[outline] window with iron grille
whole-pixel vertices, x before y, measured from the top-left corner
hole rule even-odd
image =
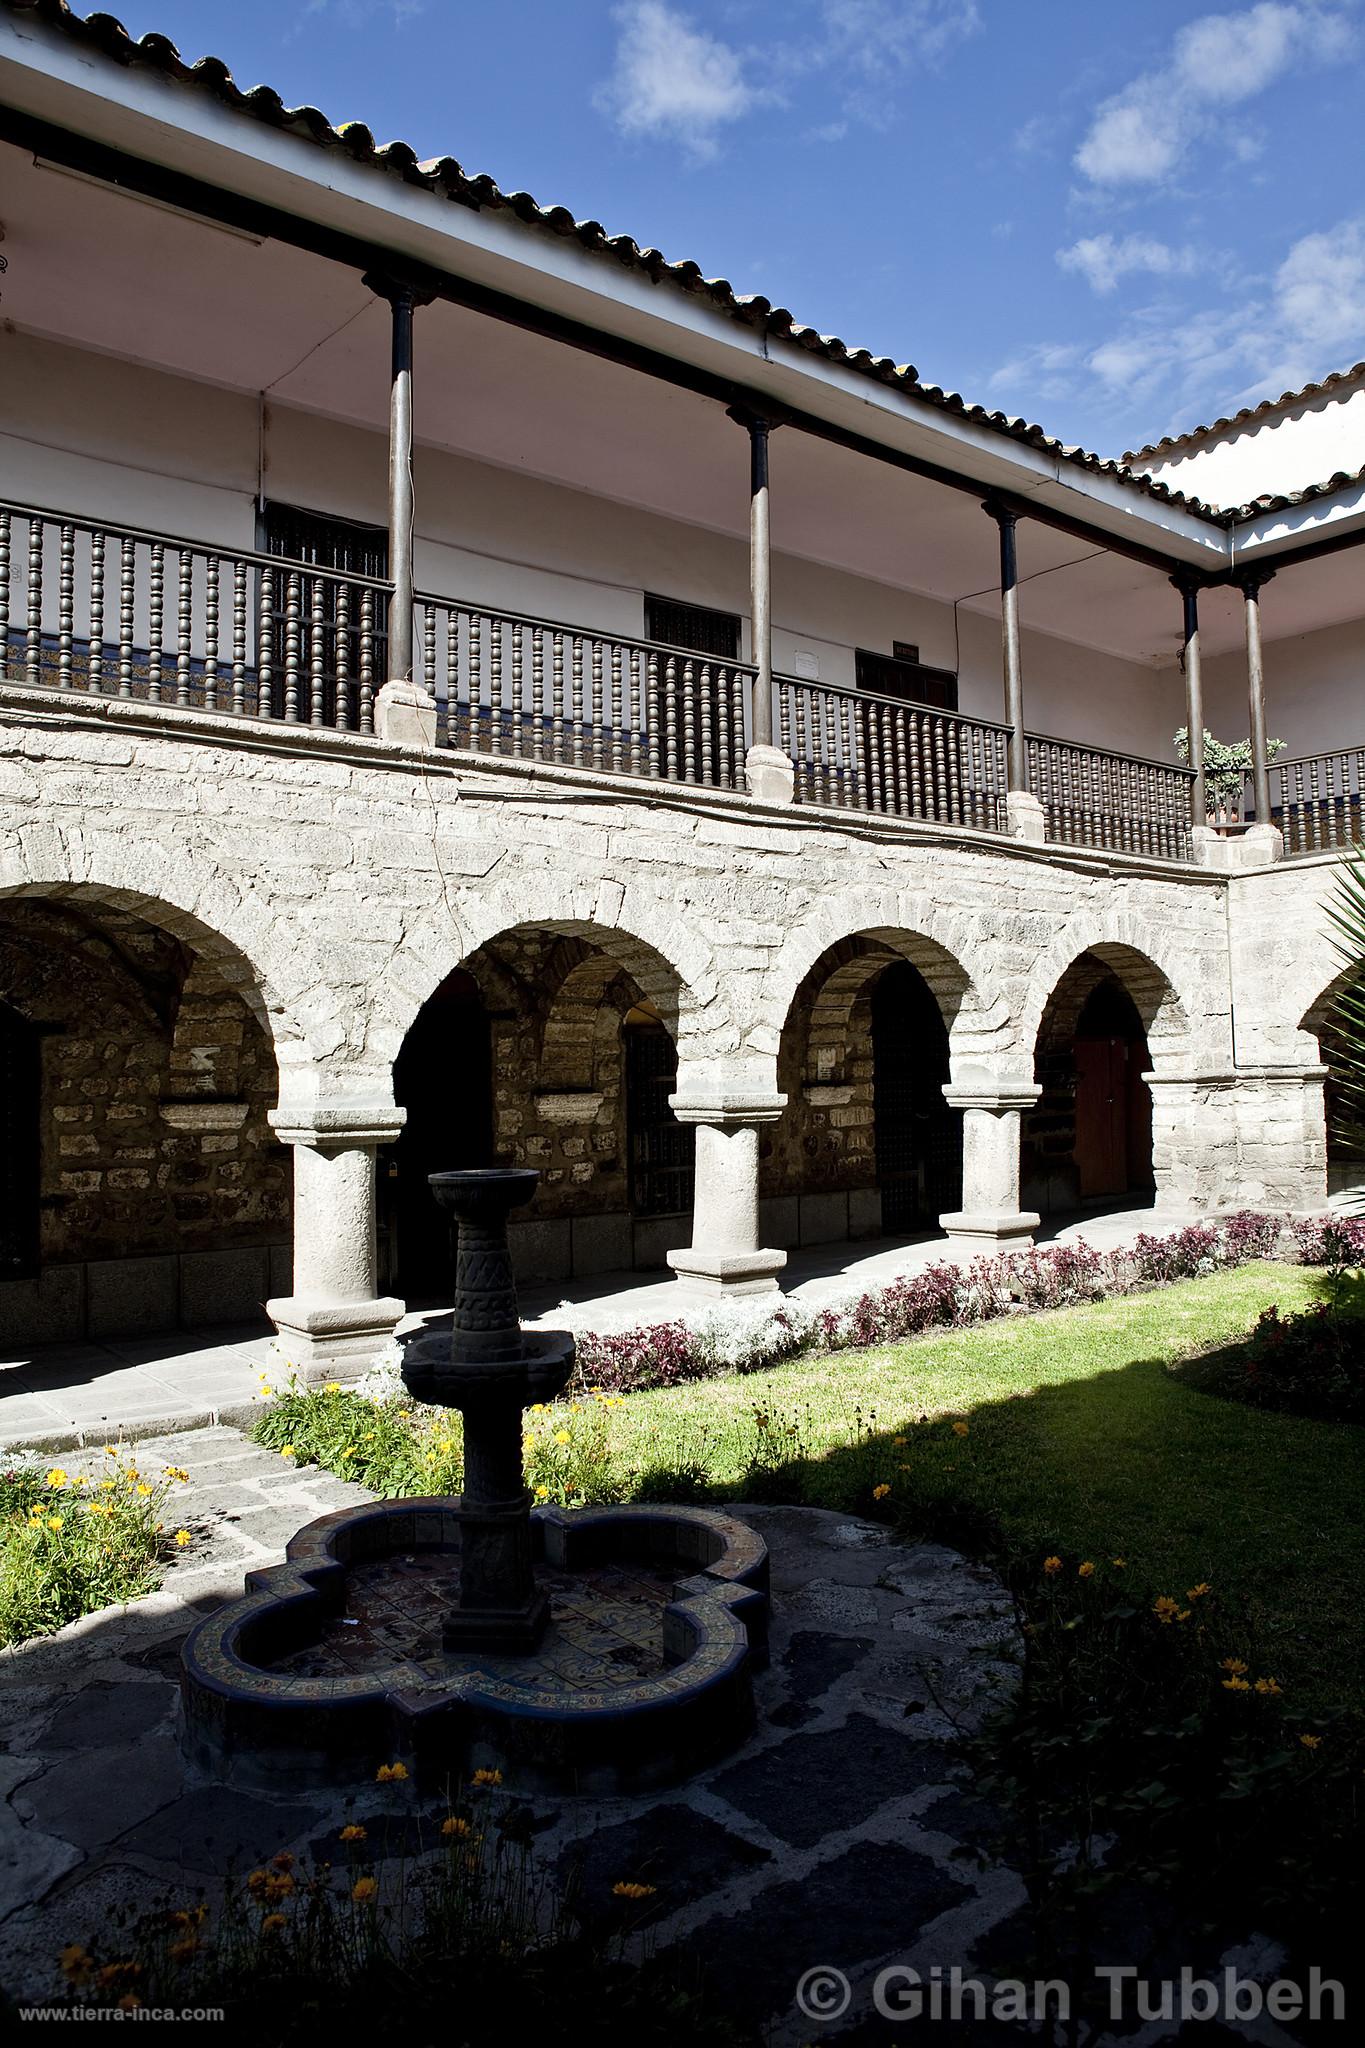
[[[858,689],[939,709],[956,710],[958,703],[958,679],[955,672],[920,662],[916,647],[913,660],[902,657],[912,651],[908,644],[896,642],[892,656],[861,648],[855,651],[855,680]]]
[[[737,615],[646,593],[645,602],[646,637],[651,640],[732,661],[738,660],[740,649],[740,620]]]
[[[636,1216],[679,1214],[691,1211],[694,1189],[695,1127],[678,1122],[667,1100],[676,1088],[677,1054],[672,1039],[661,1024],[641,1021],[629,1024],[623,1032],[629,1145],[631,1208]]]

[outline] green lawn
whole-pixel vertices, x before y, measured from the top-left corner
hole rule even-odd
[[[1081,1558],[1123,1556],[1137,1585],[1177,1593],[1196,1581],[1210,1581],[1232,1612],[1245,1614],[1259,1665],[1338,1698],[1360,1690],[1365,1624],[1364,1432],[1356,1427],[1261,1412],[1187,1386],[1167,1368],[1198,1351],[1238,1339],[1271,1301],[1287,1312],[1319,1297],[1323,1276],[1301,1267],[1260,1264],[1142,1294],[700,1384],[630,1396],[612,1414],[613,1445],[638,1468],[696,1460],[722,1493],[739,1491],[756,1446],[788,1435],[764,1495],[868,1511],[874,1483],[891,1485],[879,1508],[910,1525],[986,1543],[992,1522],[1009,1548]],[[965,1420],[970,1434],[957,1437],[945,1416]]]

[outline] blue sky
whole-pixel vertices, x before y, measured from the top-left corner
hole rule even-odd
[[[122,0],[129,30],[168,33],[186,56],[221,55],[241,84],[268,82],[286,96],[495,177],[768,296],[822,330],[917,366],[921,375],[1110,455],[1365,359],[1365,7],[1360,0],[1261,0],[1220,10],[1163,0],[813,0],[499,0],[494,8],[461,0]]]

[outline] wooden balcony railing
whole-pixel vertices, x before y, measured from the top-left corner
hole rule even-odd
[[[1365,747],[1271,762],[1272,822],[1281,829],[1287,857],[1344,848],[1365,840]]]
[[[1054,842],[1173,859],[1188,858],[1193,772],[1181,766],[1138,758],[1031,734],[1027,742],[1030,788],[1043,804],[1047,839]]]
[[[868,693],[781,677],[776,680],[779,745],[794,758],[797,802],[809,802],[989,830],[1005,828],[1007,729],[999,725]]]
[[[391,587],[382,580],[249,550],[218,549],[149,530],[103,524],[36,507],[0,504],[0,680],[49,688],[58,696],[121,697],[308,728],[370,733],[386,666]],[[438,704],[438,743],[446,748],[726,790],[742,790],[755,675],[750,664],[426,593],[415,602],[417,671]],[[1007,729],[1002,725],[838,686],[779,676],[774,683],[776,737],[794,762],[797,802],[993,832],[1006,830]],[[1030,775],[1052,841],[1176,859],[1188,856],[1189,771],[1036,735],[1028,739]],[[1276,764],[1293,851],[1346,842],[1359,831],[1363,753]]]
[[[743,664],[662,645],[424,595],[416,603],[422,677],[439,707],[439,740],[453,748],[728,789],[744,787],[745,717],[754,671]]]

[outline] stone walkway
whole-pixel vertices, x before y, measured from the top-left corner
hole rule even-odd
[[[102,1442],[115,1433],[130,1438],[248,1421],[264,1373],[277,1382],[285,1371],[265,1325],[257,1325],[72,1346],[46,1346],[0,1354],[0,1450],[26,1447],[50,1453]],[[575,1328],[619,1329],[677,1318],[699,1307],[673,1280],[635,1274],[608,1274],[522,1290],[522,1318],[530,1327],[555,1325],[567,1300]],[[887,1240],[807,1248],[790,1254],[785,1291],[802,1301],[817,1303],[871,1288],[944,1259],[946,1240],[937,1237],[910,1244]],[[1049,1234],[1055,1241],[1085,1240],[1101,1250],[1132,1242],[1140,1231],[1167,1232],[1190,1220],[1186,1215],[1128,1208],[1066,1222]]]

